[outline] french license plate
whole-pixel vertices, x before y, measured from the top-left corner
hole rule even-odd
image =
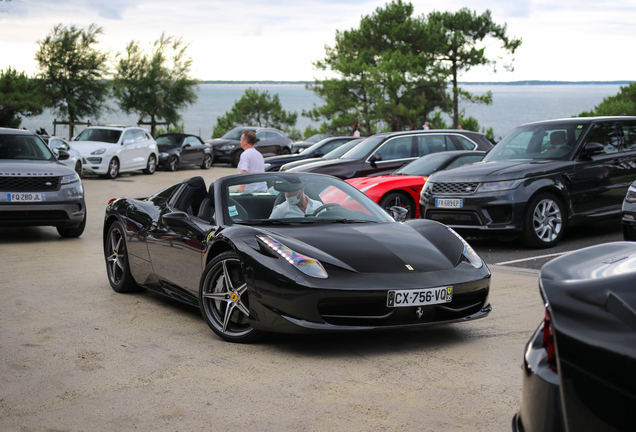
[[[441,287],[425,289],[407,290],[392,290],[388,292],[387,301],[387,307],[407,307],[414,306],[431,305],[452,302],[453,289],[451,285],[446,287]]]
[[[435,207],[438,208],[462,208],[463,206],[463,199],[437,199],[436,197],[435,202]]]
[[[7,201],[14,202],[40,202],[46,200],[45,193],[7,193]]]

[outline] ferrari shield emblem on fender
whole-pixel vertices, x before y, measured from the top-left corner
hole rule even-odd
[[[405,265],[407,269],[413,271],[411,270],[415,270],[414,269],[411,265],[407,264]]]

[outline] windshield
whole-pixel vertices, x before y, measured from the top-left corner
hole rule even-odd
[[[235,128],[228,132],[220,138],[224,139],[235,140],[239,141],[242,133],[246,130],[248,130],[249,129],[239,128]]]
[[[87,128],[75,138],[75,141],[93,141],[116,144],[118,142],[122,132],[121,130],[106,129],[92,128]]]
[[[335,149],[323,156],[323,159],[331,160],[332,159],[337,159],[341,157],[345,154],[350,150],[355,147],[360,143],[364,141],[364,139],[359,139],[357,140],[350,141]]]
[[[576,142],[586,127],[585,123],[566,122],[562,123],[547,123],[521,126],[514,129],[508,134],[489,152],[483,161],[510,160],[520,160],[520,161],[549,159],[554,160],[566,160],[570,158],[574,150]]]
[[[180,136],[176,135],[164,135],[156,138],[156,143],[160,149],[168,149],[172,148],[179,147],[184,138]]]
[[[332,135],[326,134],[316,134],[312,136],[305,140],[305,142],[314,143],[316,143],[322,140],[331,136]]]
[[[378,145],[386,139],[386,136],[376,136],[368,138],[343,155],[341,158],[344,159],[363,159],[367,157]]]
[[[226,217],[233,223],[252,225],[270,225],[342,223],[376,223],[394,221],[390,216],[368,197],[349,184],[339,179],[319,175],[286,173],[266,173],[231,177],[223,185],[227,213]]]
[[[393,174],[423,176],[429,176],[440,169],[447,161],[454,156],[443,152],[428,155],[420,158],[395,171]]]
[[[43,160],[57,160],[48,147],[39,137],[29,135],[13,134],[0,134],[0,159],[4,159]]]

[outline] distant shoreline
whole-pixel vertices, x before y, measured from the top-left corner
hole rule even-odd
[[[529,80],[523,81],[501,82],[459,82],[460,85],[511,85],[515,86],[524,85],[628,85],[636,81],[622,80],[624,81],[551,81]],[[198,82],[201,84],[218,84],[241,85],[304,85],[314,83],[307,81],[230,81],[218,80],[210,81],[205,80]]]

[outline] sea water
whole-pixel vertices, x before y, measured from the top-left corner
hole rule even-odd
[[[571,117],[593,109],[606,97],[619,93],[620,85],[614,84],[567,84],[533,85],[471,84],[463,84],[462,88],[479,96],[491,90],[493,96],[492,105],[484,105],[460,102],[460,109],[465,109],[465,116],[471,116],[477,119],[480,126],[486,129],[492,127],[496,138],[499,139],[516,126],[528,122]],[[211,138],[216,119],[229,111],[237,100],[241,98],[248,87],[278,95],[284,111],[298,112],[298,120],[295,128],[303,132],[308,125],[316,127],[320,124],[302,116],[302,110],[307,111],[322,104],[322,100],[302,84],[200,84],[197,89],[198,101],[181,112],[185,132],[201,136],[204,140]],[[108,124],[135,125],[139,120],[139,115],[127,115],[119,110],[114,101],[109,101],[112,112],[105,113],[98,119],[83,119],[83,121],[90,120],[92,124]],[[23,118],[21,127],[34,131],[43,127],[52,135],[54,119],[65,120],[48,110],[41,115],[29,118]],[[68,127],[58,125],[55,134],[68,139]],[[84,128],[79,125],[75,130],[76,134]]]

